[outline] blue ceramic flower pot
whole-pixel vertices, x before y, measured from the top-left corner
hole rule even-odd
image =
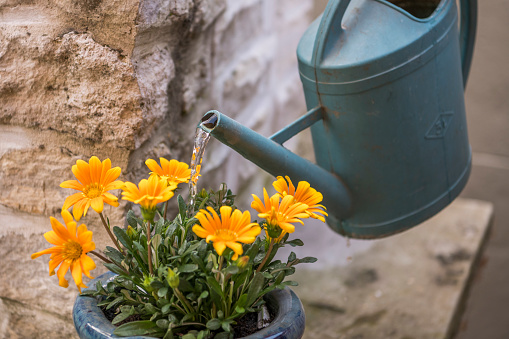
[[[304,332],[305,322],[305,316],[302,304],[294,292],[289,287],[282,290],[276,290],[269,293],[265,298],[268,308],[272,310],[275,314],[274,319],[270,325],[263,329],[251,335],[243,338],[248,339],[276,338],[297,339],[301,338]],[[73,318],[76,330],[81,339],[97,339],[120,338],[113,334],[115,327],[104,315],[100,308],[97,305],[97,300],[92,297],[78,295],[75,302],[73,310]],[[96,281],[101,281],[104,286],[116,275],[111,272],[107,272],[90,282],[91,289],[95,288]],[[134,339],[148,339],[153,337],[142,336],[128,337]]]

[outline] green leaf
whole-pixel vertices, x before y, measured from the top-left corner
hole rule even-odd
[[[159,234],[159,236],[162,232],[162,231],[165,221],[163,218],[161,218],[155,223],[154,228],[154,233],[155,235]]]
[[[125,257],[123,254],[116,249],[109,246],[106,246],[106,251],[104,251],[104,253],[107,257],[116,262],[120,264],[124,259]]]
[[[167,304],[165,305],[161,308],[161,311],[163,315],[164,315],[168,313],[169,313],[171,306],[171,304]]]
[[[179,267],[178,268],[178,272],[185,273],[193,272],[197,270],[198,269],[198,265],[194,264],[186,264]]]
[[[255,242],[250,246],[245,255],[246,255],[250,258],[250,262],[253,262],[253,260],[258,253],[261,245],[261,241],[260,238],[257,238]],[[262,258],[263,260],[263,257]]]
[[[123,321],[129,317],[130,316],[134,314],[134,307],[131,306],[127,312],[123,312],[119,314],[112,320],[112,324],[114,324],[114,325]]]
[[[244,309],[246,306],[248,298],[246,293],[245,293],[240,296],[235,304],[235,308],[240,308]],[[240,312],[238,313],[243,313],[241,312]]]
[[[138,222],[133,210],[129,210],[126,217],[128,224],[135,229],[137,228]]]
[[[210,333],[211,332],[207,329],[208,330],[201,330],[198,334],[197,339],[203,339],[208,338],[208,336]]]
[[[285,276],[284,272],[279,272],[276,276],[275,282],[273,282],[277,285],[280,284],[283,280]]]
[[[97,290],[90,289],[88,290],[83,290],[80,295],[83,296],[95,296],[97,292]]]
[[[168,330],[163,338],[164,339],[174,339],[174,337],[173,333],[172,328],[168,328]]]
[[[160,317],[162,315],[158,312],[157,312],[153,314],[149,320],[152,321],[154,321]]]
[[[132,241],[128,235],[126,234],[125,230],[124,230],[117,226],[116,225],[113,229],[113,232],[122,245],[124,245],[128,250],[132,251]]]
[[[208,297],[209,293],[208,291],[204,291],[200,294],[199,299],[204,299]]]
[[[181,219],[184,220],[187,212],[187,207],[185,202],[181,195],[178,195],[177,199],[179,212]]]
[[[185,315],[184,315],[181,321],[183,323],[190,319],[191,319],[197,314],[195,313],[189,313]]]
[[[221,300],[225,300],[223,292],[218,282],[211,276],[207,276],[207,283],[210,289],[214,292],[219,296]]]
[[[232,265],[228,266],[225,270],[224,268],[224,274],[229,274],[233,275],[239,272],[239,270],[238,266],[234,265]]]
[[[213,318],[206,323],[206,327],[211,330],[214,331],[220,328],[221,326],[221,321],[219,319],[215,318]]]
[[[125,275],[126,273],[123,269],[119,268],[116,264],[110,263],[104,263],[103,265],[111,271],[117,274],[121,275]]]
[[[298,286],[298,283],[295,281],[284,281],[282,284],[286,286]]]
[[[252,280],[248,290],[247,297],[246,305],[249,307],[250,306],[255,302],[258,297],[259,293],[262,289],[265,281],[265,279],[261,273],[257,272]]]
[[[194,263],[198,265],[201,270],[205,272],[206,270],[205,265],[200,257],[194,252],[192,253],[191,254],[191,259]]]
[[[289,256],[288,259],[288,263],[289,263],[295,260],[296,258],[296,254],[292,251]]]
[[[303,258],[298,260],[298,263],[313,263],[317,261],[317,258],[313,257],[305,257]]]
[[[156,321],[156,325],[160,328],[163,329],[167,329],[169,326],[169,321],[166,319],[160,319]]]
[[[162,298],[167,295],[168,291],[168,288],[164,287],[160,289],[157,292],[158,297]]]
[[[135,301],[131,296],[128,290],[124,289],[123,290],[122,288],[121,293],[124,295],[125,299],[133,301]]]
[[[263,274],[264,278],[268,279],[272,279],[273,277],[273,275],[267,272],[260,272]]]
[[[114,330],[114,334],[120,336],[128,336],[145,335],[149,335],[154,334],[161,331],[160,330],[155,323],[148,320],[137,321],[131,322],[121,325]]]
[[[214,336],[214,339],[231,339],[233,338],[233,334],[231,333],[226,332],[222,332],[217,334]]]
[[[153,247],[156,254],[159,247],[162,242],[162,236],[159,234],[155,234],[153,238],[151,239],[151,243]]]
[[[240,314],[246,313],[245,312],[245,308],[237,306],[236,308],[235,306],[235,311]]]
[[[301,241],[303,240],[298,239],[294,239],[294,240],[289,241],[284,244],[289,245],[293,247],[299,246],[303,246],[305,244]]]
[[[196,336],[195,335],[191,333],[188,333],[184,335],[183,334],[182,339],[196,339]]]
[[[177,223],[173,222],[168,226],[168,227],[166,231],[166,237],[171,237],[177,228],[178,227]]]
[[[119,304],[123,301],[124,301],[124,299],[121,295],[121,297],[118,297],[115,299],[110,303],[108,305],[106,308],[107,310],[113,307],[118,305]]]
[[[152,314],[156,313],[158,310],[155,306],[149,303],[146,303],[145,305],[145,309],[147,313]]]

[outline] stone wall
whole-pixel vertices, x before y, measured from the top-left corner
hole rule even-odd
[[[57,278],[48,276],[47,258],[30,259],[30,254],[49,246],[41,235],[50,229],[49,216],[58,217],[63,201],[70,191],[59,187],[61,181],[73,178],[70,168],[79,159],[87,160],[93,155],[111,159],[114,166],[122,166],[124,180],[138,180],[147,175],[144,159],[163,157],[189,161],[195,127],[201,116],[210,109],[217,109],[267,136],[278,130],[305,110],[295,54],[299,38],[323,4],[311,1],[269,0],[87,0],[79,2],[44,0],[0,0],[0,259],[0,338],[70,338],[74,336],[70,310],[78,290],[72,285],[67,289],[59,288]],[[210,141],[204,164],[200,186],[217,186],[224,181],[242,195],[267,182],[260,170],[216,141]],[[102,249],[107,242],[96,215],[91,213],[82,219],[94,232],[94,241]],[[123,208],[104,211],[114,223],[121,224]],[[288,147],[297,147],[294,140]]]

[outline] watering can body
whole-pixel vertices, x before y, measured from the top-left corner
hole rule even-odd
[[[353,0],[348,4],[337,2],[329,6],[322,18],[314,22],[302,38],[297,51],[300,73],[308,108],[322,107],[322,120],[311,126],[311,130],[316,159],[320,166],[342,177],[352,196],[353,208],[351,216],[342,220],[332,217],[327,221],[331,227],[340,233],[359,238],[377,237],[396,233],[424,221],[450,203],[460,192],[467,182],[471,161],[471,153],[468,141],[464,99],[464,82],[456,5],[453,0],[443,0],[428,19],[420,19],[385,1]]]
[[[476,18],[476,0],[461,0],[461,26],[455,0],[442,0],[430,16],[420,19],[384,0],[330,0],[322,16],[313,23],[302,37],[297,50],[300,74],[309,113],[268,139],[257,134],[226,117],[215,117],[218,128],[206,129],[215,137],[274,175],[289,175],[292,180],[305,180],[322,192],[329,215],[326,222],[336,232],[354,238],[379,238],[403,231],[431,217],[451,202],[461,191],[468,179],[471,163],[471,152],[468,141],[464,100],[464,89],[472,55]],[[317,166],[287,151],[281,143],[310,125]]]

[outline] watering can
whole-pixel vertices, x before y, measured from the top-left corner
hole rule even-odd
[[[458,196],[468,180],[471,164],[471,151],[468,141],[464,99],[464,91],[472,57],[476,25],[477,4],[476,0],[461,0],[459,14],[454,0],[391,1],[379,0],[331,0],[322,16],[312,23],[301,39],[297,49],[300,75],[303,86],[308,112],[300,118],[269,138],[262,136],[217,111],[209,111],[202,119],[201,128],[274,176],[289,176],[294,183],[304,179],[323,194],[328,214],[327,223],[334,231],[352,238],[379,238],[400,232],[418,224],[436,214]],[[282,144],[297,133],[310,126],[317,165],[287,150]]]

